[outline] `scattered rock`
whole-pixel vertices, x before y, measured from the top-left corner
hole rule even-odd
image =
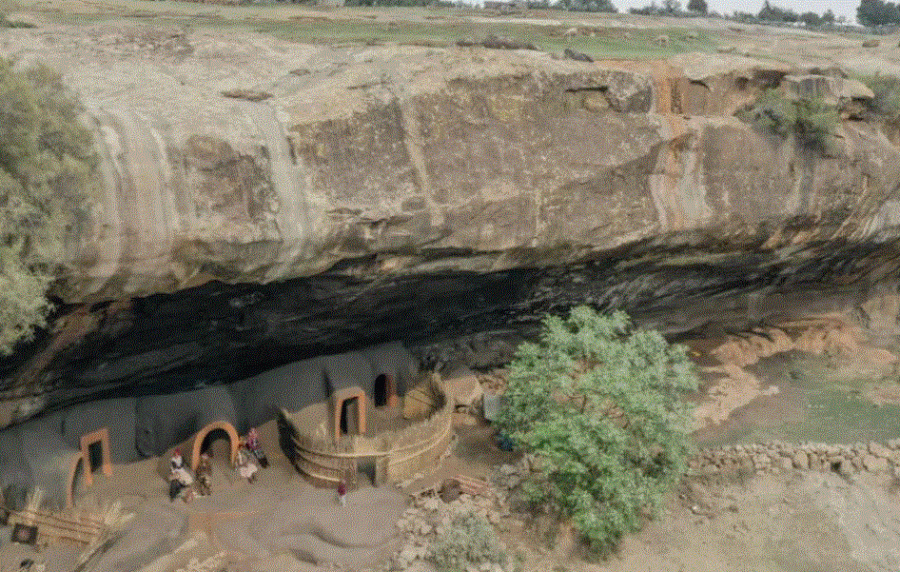
[[[862,460],[863,465],[867,471],[875,473],[880,472],[886,472],[888,469],[888,463],[886,459],[877,457],[873,455],[865,455]]]
[[[876,39],[869,39],[862,42],[862,47],[867,48],[875,48],[880,46],[880,40]]]
[[[868,450],[870,454],[876,457],[887,459],[891,457],[891,451],[884,446],[874,441],[869,443]]]
[[[273,97],[273,95],[267,92],[257,90],[245,89],[235,89],[221,92],[224,97],[238,99],[242,99],[254,102],[262,101]]]
[[[563,54],[565,59],[587,62],[591,63],[595,60],[590,56],[588,55],[570,48],[566,48]]]
[[[463,366],[458,366],[445,376],[450,386],[450,392],[457,406],[473,407],[483,394],[483,389],[476,374],[470,368]]]
[[[456,45],[462,47],[483,47],[491,49],[524,50],[533,50],[537,51],[539,49],[532,43],[526,42],[502,36],[488,35],[482,40],[475,40],[465,39],[456,41]]]

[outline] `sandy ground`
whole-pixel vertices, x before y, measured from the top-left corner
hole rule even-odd
[[[601,563],[587,561],[577,548],[570,530],[544,519],[500,509],[497,527],[512,557],[521,554],[524,571],[693,572],[744,570],[780,572],[893,571],[900,569],[900,479],[887,475],[862,475],[846,479],[834,474],[791,472],[750,478],[737,476],[694,477],[673,493],[661,517],[627,539],[618,554]],[[313,488],[294,472],[268,436],[263,436],[272,466],[260,472],[256,483],[248,483],[218,460],[214,470],[214,494],[189,503],[169,502],[159,468],[165,457],[118,467],[112,480],[98,475],[95,486],[83,492],[81,505],[106,506],[116,496],[134,516],[108,551],[88,564],[84,571],[174,572],[205,569],[234,571],[388,570],[391,556],[401,541],[395,524],[407,506],[407,496],[393,487],[375,489],[365,485],[349,494],[346,508],[337,505],[333,491]],[[453,455],[445,459],[435,474],[410,483],[409,490],[420,489],[457,473],[487,479],[497,464],[515,462],[517,455],[499,450],[493,443],[494,428],[484,422],[457,425],[458,438]],[[60,545],[35,556],[28,547],[7,544],[0,549],[0,571],[14,570],[21,558],[30,557],[48,563],[48,570],[70,571],[76,548]],[[211,445],[217,460],[225,458],[225,440]],[[411,570],[433,571],[430,565],[419,560]]]
[[[900,498],[884,480],[848,481],[834,474],[793,474],[756,477],[745,482],[712,482],[694,481],[685,484],[680,497],[672,503],[664,517],[625,541],[620,555],[606,565],[584,569],[632,572],[651,570],[661,572],[743,570],[782,572],[816,571],[821,572],[896,571],[900,565]]]
[[[127,465],[115,465],[113,478],[95,474],[95,485],[82,491],[78,506],[105,509],[115,500],[121,501],[125,513],[133,515],[117,534],[111,547],[88,563],[84,572],[165,572],[187,569],[192,560],[214,563],[235,572],[266,570],[332,570],[332,562],[344,569],[359,570],[386,559],[396,549],[397,533],[394,525],[406,506],[406,495],[392,487],[373,488],[366,483],[348,493],[346,507],[338,506],[334,491],[312,487],[297,474],[277,448],[277,441],[260,431],[270,462],[269,468],[260,470],[254,483],[250,484],[227,466],[227,440],[214,442],[213,495],[188,502],[168,500],[167,483],[160,475],[160,464],[168,462],[165,456]],[[73,569],[73,561],[81,547],[57,544],[38,554],[24,546],[8,544],[0,548],[0,572],[18,569],[18,562],[27,557],[48,564],[48,570],[64,572]],[[315,563],[329,563],[320,568]]]

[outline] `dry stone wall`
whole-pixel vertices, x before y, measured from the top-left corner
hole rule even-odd
[[[695,474],[705,474],[738,471],[758,473],[786,471],[795,469],[825,472],[834,471],[846,476],[861,472],[882,473],[891,471],[900,475],[900,438],[881,443],[873,441],[866,443],[840,444],[812,443],[793,444],[780,441],[751,444],[739,444],[703,450],[689,462],[690,471]]]
[[[739,444],[702,449],[688,463],[688,476],[742,473],[748,475],[785,472],[795,470],[825,472],[836,472],[844,476],[866,472],[871,473],[891,473],[900,478],[900,437],[881,443],[875,441],[848,444],[804,443],[795,444],[782,441],[772,441],[763,443]],[[523,455],[518,463],[500,465],[494,475],[494,482],[504,490],[516,489],[530,473],[539,469],[539,461],[531,455]]]

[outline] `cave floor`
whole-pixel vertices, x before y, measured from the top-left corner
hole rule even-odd
[[[180,572],[207,562],[213,570],[326,570],[309,562],[334,561],[344,570],[387,570],[402,540],[395,525],[407,507],[408,492],[425,489],[457,474],[488,480],[498,465],[517,462],[517,455],[496,448],[494,426],[468,415],[456,414],[457,442],[435,473],[406,483],[403,492],[393,487],[374,488],[365,482],[350,493],[346,509],[337,505],[333,491],[313,487],[297,474],[278,448],[274,424],[259,428],[271,465],[252,484],[241,478],[221,460],[227,457],[227,442],[213,441],[213,495],[189,503],[168,501],[165,475],[168,456],[116,467],[112,479],[96,473],[94,486],[80,491],[80,506],[103,512],[115,502],[133,516],[114,545],[85,570]],[[900,479],[889,474],[859,475],[846,479],[834,474],[786,472],[772,475],[689,478],[670,498],[660,517],[624,541],[621,551],[602,563],[584,559],[567,528],[553,528],[504,506],[497,508],[497,528],[511,555],[517,555],[525,571],[565,570],[598,572],[759,570],[776,572],[897,570],[900,565]],[[851,442],[900,436],[900,391],[895,356],[900,354],[890,343],[873,343],[848,351],[775,351],[738,366],[713,359],[710,353],[722,340],[700,340],[688,344],[703,374],[701,388],[693,398],[702,413],[693,439],[702,446],[765,440]],[[0,571],[13,570],[27,556],[60,571],[74,570],[78,550],[70,546],[53,546],[40,553],[9,543],[0,546]],[[420,572],[433,570],[426,562],[416,561]]]

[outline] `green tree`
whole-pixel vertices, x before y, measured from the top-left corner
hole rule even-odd
[[[800,15],[800,21],[805,25],[809,27],[821,26],[824,22],[823,18],[816,13],[811,11],[805,12]]]
[[[778,22],[784,22],[791,23],[799,21],[800,17],[796,12],[773,5],[766,1],[757,16],[760,20]]]
[[[860,4],[857,8],[857,18],[860,23],[865,26],[877,26],[895,24],[900,23],[900,11],[896,4],[882,0],[861,0]]]
[[[553,5],[558,6],[562,6],[564,10],[578,11],[615,13],[617,10],[610,0],[560,0]]]
[[[663,0],[663,11],[667,14],[676,14],[681,12],[681,4],[679,0]]]
[[[706,0],[690,0],[687,5],[687,10],[693,12],[701,14],[707,14],[708,8]]]
[[[868,104],[869,109],[873,112],[894,121],[900,118],[900,78],[892,75],[888,75],[874,74],[857,78],[864,83],[873,91],[874,97]]]
[[[835,14],[831,9],[827,9],[824,13],[822,17],[822,21],[826,24],[834,24],[836,20]]]
[[[70,230],[77,205],[83,205],[88,189],[97,182],[97,158],[93,150],[91,132],[77,120],[82,108],[63,85],[60,76],[42,64],[18,72],[11,61],[0,58],[0,355],[9,354],[18,341],[30,338],[36,328],[42,326],[51,307],[46,297],[47,290],[59,268],[59,261],[65,235]]]
[[[521,450],[537,455],[540,470],[525,483],[526,496],[534,503],[547,503],[561,518],[570,518],[589,548],[601,555],[614,549],[626,533],[639,530],[647,518],[654,515],[665,495],[685,471],[686,457],[690,449],[688,434],[691,408],[681,399],[684,393],[697,389],[697,377],[684,347],[669,345],[658,331],[635,330],[626,314],[601,315],[589,307],[576,307],[567,318],[546,317],[539,342],[521,344],[512,363],[505,405],[498,424]]]

